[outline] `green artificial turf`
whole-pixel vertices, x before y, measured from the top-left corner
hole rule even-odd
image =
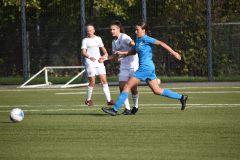
[[[0,89],[0,159],[6,160],[19,159],[24,160],[28,159],[39,160],[66,159],[95,160],[136,160],[180,160],[240,160],[240,86],[236,87],[179,88],[173,90],[190,95],[189,96],[188,106],[185,111],[180,111],[180,105],[178,101],[169,99],[159,96],[153,95],[147,87],[139,87],[140,99],[139,112],[133,116],[128,116],[120,115],[122,108],[118,116],[113,117],[107,115],[101,111],[101,107],[106,104],[101,88],[95,88],[93,98],[95,106],[91,107],[84,106],[85,92],[85,88],[73,89]],[[19,107],[25,111],[25,119],[19,123],[11,123],[8,116],[10,110],[15,107]],[[112,97],[116,99],[118,95],[118,91],[117,87],[111,87]]]

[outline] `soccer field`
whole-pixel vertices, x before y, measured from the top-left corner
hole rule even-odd
[[[240,85],[226,85],[222,86],[220,82],[218,86],[205,85],[197,86],[198,85],[191,86],[187,85],[175,86],[166,83],[166,87],[189,96],[186,110],[180,111],[180,102],[152,94],[149,88],[145,86],[139,87],[140,100],[139,110],[136,115],[129,116],[121,115],[122,109],[120,111],[118,116],[112,117],[102,112],[101,107],[106,105],[104,96],[101,87],[95,87],[93,96],[94,106],[88,107],[84,105],[85,95],[85,88],[67,89],[8,89],[4,88],[0,89],[0,159],[5,160],[22,160],[31,159],[35,160],[58,159],[103,160],[136,160],[164,160],[168,159],[175,160],[240,160]],[[12,123],[9,119],[9,112],[13,107],[18,107],[24,110],[25,114],[24,120],[19,123]],[[116,100],[119,92],[117,87],[110,87],[113,99]],[[130,104],[132,102],[131,97],[129,97]]]

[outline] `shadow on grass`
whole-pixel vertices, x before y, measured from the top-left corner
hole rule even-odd
[[[102,113],[43,113],[40,115],[46,115],[50,116],[48,115],[52,116],[50,115],[58,116],[67,115],[72,116],[70,115],[77,116],[75,115],[84,116],[97,116],[95,117],[109,116],[109,115]]]
[[[3,121],[5,122],[0,122],[0,123],[4,123],[2,124],[7,123],[11,123],[15,124],[15,122],[7,121]]]

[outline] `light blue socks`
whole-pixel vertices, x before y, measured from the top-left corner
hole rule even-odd
[[[113,109],[117,112],[121,107],[128,96],[128,92],[123,91],[123,93],[122,91],[116,102]],[[182,96],[182,95],[176,92],[174,92],[168,89],[164,89],[162,95],[163,96],[174,99],[176,99],[180,100]]]
[[[123,93],[122,91],[116,102],[113,109],[117,112],[120,108],[128,96],[128,92],[123,91]]]
[[[176,92],[174,92],[168,89],[164,89],[162,95],[163,96],[174,99],[176,99],[180,100],[182,96],[183,95]]]

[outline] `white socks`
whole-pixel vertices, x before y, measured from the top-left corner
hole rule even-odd
[[[138,104],[139,96],[137,93],[136,95],[132,95],[133,102],[133,106],[137,108],[138,108]],[[130,106],[128,98],[124,101],[125,108],[128,110],[132,109],[130,107]]]
[[[107,100],[107,102],[111,101],[111,97],[108,84],[103,84],[103,91]],[[132,95],[133,102],[133,106],[137,108],[138,108],[138,106],[139,94],[135,94],[137,95]],[[93,91],[93,87],[89,86],[87,88],[87,100],[91,100]],[[125,108],[129,110],[131,109],[130,106],[128,98],[124,101]]]
[[[103,87],[103,91],[107,100],[107,102],[110,102],[111,101],[111,97],[108,84],[104,84],[102,85]]]
[[[137,95],[132,95],[133,103],[134,103],[134,107],[138,108],[138,106],[139,94],[135,94]]]
[[[107,102],[111,101],[111,98],[109,89],[108,84],[103,84],[103,91],[107,100]],[[89,86],[87,88],[87,100],[91,100],[93,91],[93,87]]]
[[[130,106],[128,98],[124,101],[125,108],[128,110],[132,109],[130,107]]]
[[[91,100],[93,89],[93,87],[89,86],[87,88],[87,100]]]

